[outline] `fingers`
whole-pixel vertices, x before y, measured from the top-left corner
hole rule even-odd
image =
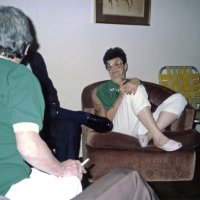
[[[128,86],[125,90],[125,93],[131,95],[131,94],[135,94],[135,89],[131,87],[129,89]]]
[[[130,82],[127,82],[125,79],[120,85],[120,92],[122,93],[131,95],[132,93],[134,95],[136,93],[138,85],[136,85]]]
[[[87,172],[83,166],[81,165],[80,161],[76,160],[66,160],[68,161],[64,161],[62,164],[64,167],[64,176],[76,176],[81,180],[82,180],[83,174],[84,173],[86,173]]]
[[[76,165],[78,173],[78,177],[81,181],[83,177],[83,174],[87,173],[87,172],[84,167],[84,166],[81,165],[80,161],[76,161]]]
[[[128,81],[127,80],[123,80],[120,85],[121,86],[125,85]]]
[[[81,173],[87,173],[87,172],[84,167],[80,162],[81,161],[77,161],[76,164],[77,164],[77,168],[80,174]]]
[[[124,85],[124,89],[125,93],[130,95],[131,94],[135,94],[135,93],[137,89],[137,87],[135,85],[127,83],[128,84]]]

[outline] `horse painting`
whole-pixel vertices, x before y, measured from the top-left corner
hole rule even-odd
[[[125,1],[128,7],[129,10],[133,5],[133,1],[135,0],[115,0],[117,4],[118,7],[119,5],[119,1]],[[110,3],[112,9],[113,3],[114,0],[108,0],[109,4]]]

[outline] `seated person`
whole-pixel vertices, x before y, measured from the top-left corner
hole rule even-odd
[[[154,145],[166,151],[174,151],[182,147],[182,143],[170,139],[163,134],[162,131],[179,117],[186,106],[187,102],[184,96],[179,93],[173,94],[168,98],[158,107],[154,113],[151,113],[151,106],[148,100],[148,95],[143,85],[138,86],[137,90],[131,90],[129,80],[126,79],[126,72],[128,68],[127,60],[125,52],[120,48],[116,47],[117,48],[111,48],[107,50],[103,58],[104,63],[107,70],[111,79],[97,87],[97,88],[93,93],[93,101],[95,109],[97,114],[108,118],[113,121],[113,131],[114,131],[130,135],[134,137],[138,138],[141,147],[146,147],[152,138]]]
[[[37,52],[31,49],[30,49],[27,56],[24,58],[23,63],[32,70],[33,74],[37,77],[41,85],[46,107],[45,110],[44,127],[40,133],[42,137],[52,149],[55,149],[55,156],[61,161],[68,159],[78,159],[79,155],[80,144],[81,136],[81,125],[83,124],[99,132],[106,132],[112,130],[113,125],[111,121],[104,117],[100,117],[86,112],[80,111],[74,111],[70,110],[60,107],[60,103],[57,95],[57,91],[48,75],[45,62],[42,56]]]
[[[60,162],[52,153],[45,142],[40,137],[39,132],[42,128],[43,124],[44,109],[45,105],[39,81],[25,66],[20,64],[21,61],[26,54],[32,42],[32,38],[28,18],[22,11],[16,8],[8,6],[0,6],[0,68],[1,72],[0,85],[0,170],[0,194],[11,200],[28,200],[45,199],[52,200],[56,199],[63,200],[71,199],[82,191],[81,181],[84,173],[86,172],[84,168],[78,160],[67,160]]]

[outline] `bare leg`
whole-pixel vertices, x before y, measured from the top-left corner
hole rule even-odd
[[[171,124],[176,120],[178,116],[175,114],[168,112],[162,111],[159,115],[158,119],[156,120],[156,124],[160,131],[161,131],[167,127]],[[147,136],[149,141],[151,140],[153,136],[152,135],[150,132],[147,132]]]
[[[156,122],[156,123],[160,130],[163,130],[164,129],[174,122],[178,117],[177,115],[169,112],[162,111],[159,116]]]
[[[160,115],[158,120],[157,121],[157,125],[153,117],[149,107],[146,107],[140,111],[138,115],[138,117],[143,124],[147,129],[148,131],[147,136],[148,134],[148,138],[152,138],[155,145],[162,148],[163,147],[168,150],[171,151],[175,150],[181,147],[182,146],[181,143],[177,143],[176,141],[172,141],[161,132],[162,131],[160,130],[165,128],[177,118],[177,116],[171,113],[166,112],[162,112]],[[169,146],[168,144],[169,142]],[[166,146],[167,144],[167,148]]]
[[[149,107],[146,107],[140,111],[138,115],[139,120],[140,120],[147,129],[148,131],[148,138],[152,137],[155,145],[157,146],[161,146],[167,142],[168,142],[169,139],[165,136],[163,134],[158,127],[153,117]]]

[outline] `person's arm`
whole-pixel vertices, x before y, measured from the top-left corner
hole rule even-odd
[[[58,98],[57,91],[54,86],[52,81],[49,76],[48,73],[47,69],[46,64],[41,54],[37,52],[29,52],[29,54],[27,57],[27,62],[30,63],[30,66],[34,74],[38,79],[41,85],[45,101],[48,105],[48,106],[57,105],[55,106],[60,106],[60,103]]]
[[[138,86],[143,83],[142,82],[140,79],[139,79],[135,77],[131,79],[127,82],[134,84],[134,85]]]
[[[110,109],[107,110],[106,114],[107,118],[111,119],[109,120],[113,120],[113,119],[117,112],[118,108],[120,105],[123,99],[124,93],[120,92],[119,96],[118,97],[115,102]]]
[[[78,177],[82,180],[82,172],[86,171],[84,169],[81,165],[79,161],[73,160],[69,160],[61,163],[56,159],[44,141],[40,138],[39,134],[33,131],[19,131],[15,133],[16,137],[17,145],[17,149],[24,159],[24,160],[34,167],[49,174],[62,177],[65,176],[73,175]],[[81,173],[80,170],[82,171]]]
[[[120,105],[123,98],[124,94],[131,94],[136,92],[137,88],[141,83],[140,79],[136,78],[133,78],[127,81],[122,82],[122,84],[120,86],[120,93],[114,104],[113,104],[111,108],[106,111],[105,110],[100,100],[97,96],[96,93],[96,89],[93,91],[92,98],[95,110],[95,114],[106,117],[112,121],[114,117],[117,112],[118,108]]]
[[[66,161],[62,163],[55,158],[50,150],[44,141],[40,138],[39,132],[42,128],[43,119],[45,106],[44,105],[44,101],[41,89],[38,81],[33,74],[22,66],[20,66],[15,68],[15,72],[13,69],[13,74],[10,74],[9,80],[10,84],[10,89],[8,93],[8,101],[7,105],[10,118],[9,120],[12,125],[15,134],[16,140],[16,147],[18,151],[24,160],[32,166],[40,170],[50,174],[58,176],[63,176],[74,175],[82,179],[82,172],[84,169],[81,165],[79,161],[72,160]]]
[[[99,116],[106,117],[106,110],[105,110],[103,105],[101,101],[97,96],[96,94],[97,88],[95,88],[92,92],[92,100],[94,108],[94,114]]]
[[[92,93],[92,99],[94,107],[94,114],[104,117],[106,117],[112,121],[122,100],[123,98],[123,94],[122,92],[120,96],[119,94],[119,96],[116,100],[112,107],[108,110],[107,111],[105,110],[101,101],[97,96],[96,93],[96,88],[95,88]]]
[[[120,86],[120,93],[118,97],[115,102],[109,110],[107,110],[106,115],[110,120],[113,120],[114,117],[117,112],[118,109],[121,103],[124,96],[124,94],[131,94],[136,92],[137,88],[141,83],[141,81],[137,78],[133,78],[131,79],[126,81],[126,79]]]
[[[136,78],[133,78],[127,81],[125,81],[124,86],[123,88],[126,94],[132,94],[133,92],[133,95],[136,91],[138,86],[142,83],[140,79]]]

